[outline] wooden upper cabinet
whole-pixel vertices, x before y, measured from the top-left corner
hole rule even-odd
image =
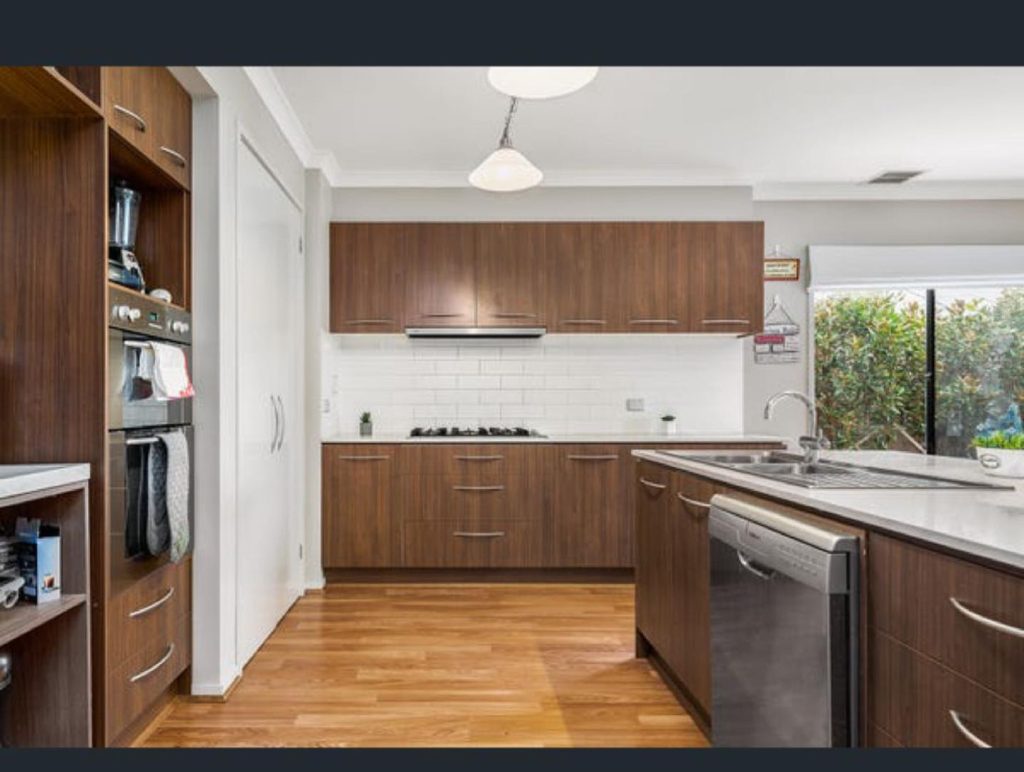
[[[524,327],[543,326],[547,321],[546,227],[541,223],[486,223],[475,227],[476,275],[477,284],[476,321],[477,326]]]
[[[191,97],[167,68],[151,68],[150,77],[158,108],[153,134],[154,150],[153,157],[161,167],[184,187],[189,189],[191,180],[192,132]]]
[[[693,224],[695,230],[692,241],[693,253],[690,258],[691,296],[690,325],[694,331],[716,333],[754,333],[760,331],[763,321],[764,294],[762,267],[764,247],[763,222],[722,222]]]
[[[687,244],[684,231],[678,223],[663,222],[615,223],[613,238],[619,269],[618,294],[622,307],[622,332],[684,332],[687,328]]]
[[[412,239],[416,236],[416,225],[396,223],[332,223],[330,230],[330,328],[331,332],[362,333],[398,332],[403,328],[404,272],[409,260]]]
[[[139,67],[104,67],[102,73],[103,85],[102,89],[104,114],[111,129],[145,155],[151,156],[154,148],[153,137],[153,122],[156,112],[155,95],[149,84],[151,68]]]
[[[549,282],[549,330],[555,332],[601,333],[621,328],[623,322],[621,304],[616,300],[619,292],[620,266],[616,260],[615,223],[564,222],[546,224],[546,248]]]
[[[447,327],[476,326],[476,282],[475,233],[477,225],[459,223],[421,223],[415,225],[405,278],[406,294],[406,326]]]

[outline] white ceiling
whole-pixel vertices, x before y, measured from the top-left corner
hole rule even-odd
[[[545,172],[545,185],[739,184],[761,186],[859,183],[885,170],[926,169],[916,185],[980,183],[1020,186],[1024,181],[1024,68],[605,68],[593,83],[577,93],[554,100],[521,102],[513,127],[513,144]],[[284,118],[311,156],[321,160],[337,186],[465,185],[468,172],[496,146],[508,100],[488,86],[485,68],[302,68],[275,67],[253,80],[277,90],[278,112],[295,111]]]

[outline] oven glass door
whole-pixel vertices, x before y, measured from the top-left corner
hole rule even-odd
[[[122,429],[191,424],[192,418],[192,398],[163,401],[154,398],[150,381],[140,378],[138,372],[141,349],[138,344],[147,342],[147,337],[111,328],[108,334],[108,379],[109,428],[113,430]],[[191,346],[172,343],[183,350],[190,372],[191,368]]]

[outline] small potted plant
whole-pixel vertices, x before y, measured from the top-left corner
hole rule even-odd
[[[666,414],[661,417],[664,435],[675,435],[677,425],[675,416],[671,414]]]
[[[363,412],[360,417],[360,436],[367,437],[372,436],[373,426],[370,412]]]
[[[973,442],[978,459],[986,474],[1001,477],[1024,478],[1024,433],[995,431],[985,435],[975,437]]]

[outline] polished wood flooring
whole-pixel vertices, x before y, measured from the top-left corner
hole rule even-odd
[[[706,746],[704,737],[646,661],[634,659],[633,586],[628,584],[496,584],[420,585],[380,584],[376,585],[334,585],[300,600],[245,669],[244,676],[227,703],[196,702],[180,696],[144,735],[144,746]]]

